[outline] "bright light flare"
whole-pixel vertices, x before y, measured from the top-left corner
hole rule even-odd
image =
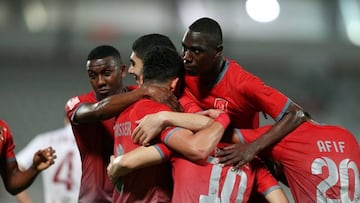
[[[249,16],[254,20],[258,22],[265,23],[267,23],[273,21],[277,19],[280,13],[280,6],[277,0],[247,0],[245,6],[246,6],[246,10]]]

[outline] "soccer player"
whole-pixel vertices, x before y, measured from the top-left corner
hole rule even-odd
[[[71,126],[67,117],[64,117],[64,127],[37,135],[26,147],[16,154],[17,160],[20,167],[26,169],[31,166],[31,157],[28,156],[32,154],[39,148],[42,148],[48,145],[53,145],[51,146],[57,150],[57,162],[49,169],[43,172],[42,177],[43,184],[44,202],[47,203],[77,202],[79,193],[81,174],[81,162],[79,153]],[[30,198],[30,197],[27,193],[27,197]]]
[[[123,177],[120,182],[117,182],[114,194],[113,202],[171,202],[172,182],[170,164],[164,163],[140,169]],[[171,111],[169,107],[164,104],[145,98],[144,98],[131,105],[123,111],[121,113],[117,119],[114,128],[115,143],[114,148],[114,154],[118,156],[123,154],[140,146],[135,144],[134,144],[131,138],[131,134],[136,125],[136,121],[143,117],[146,114],[164,110]],[[161,66],[157,66],[151,69],[151,72],[147,72],[147,74],[141,74],[140,79],[141,81],[144,76],[144,81],[148,82],[140,85],[149,85],[153,84],[165,86],[165,85],[170,86],[170,89],[174,89],[183,69],[183,64],[180,56],[174,49],[164,48],[167,51],[158,52],[159,60],[161,56]],[[166,147],[161,143],[155,146],[164,157],[167,157]],[[165,72],[163,77],[159,77],[158,72],[161,71]]]
[[[102,45],[95,48],[89,53],[86,64],[89,80],[93,90],[85,94],[71,98],[67,103],[65,107],[67,115],[70,120],[77,145],[79,149],[82,165],[82,174],[79,198],[79,203],[98,202],[111,202],[114,187],[107,177],[106,168],[109,162],[109,156],[112,154],[114,142],[113,133],[113,126],[115,122],[114,116],[118,114],[130,104],[144,97],[149,97],[158,99],[166,103],[174,104],[174,109],[178,103],[176,99],[166,88],[160,88],[153,86],[149,86],[138,88],[134,90],[130,87],[123,88],[122,80],[126,73],[118,50],[111,46],[107,45]]]
[[[119,51],[111,46],[103,45],[95,48],[88,55],[86,64],[89,80],[93,90],[85,94],[71,98],[67,103],[65,108],[68,118],[70,119],[72,128],[80,154],[82,163],[82,175],[78,202],[111,202],[112,194],[114,187],[112,183],[107,179],[106,167],[108,163],[106,157],[112,155],[113,139],[113,129],[114,119],[110,119],[99,122],[91,122],[87,113],[92,111],[86,104],[90,102],[95,102],[103,99],[108,96],[128,91],[122,85],[122,80],[125,75],[125,67],[122,63]]]
[[[289,134],[273,147],[269,148],[262,152],[263,155],[274,159],[281,164],[289,186],[295,201],[300,203],[305,202],[356,202],[360,201],[360,178],[359,174],[360,164],[360,151],[358,142],[352,134],[347,130],[339,126],[320,124],[311,119],[309,115],[305,113],[307,120],[296,129]],[[234,144],[217,153],[218,156],[222,156],[219,161],[226,165],[234,165],[234,169],[240,165],[236,164],[239,160],[238,156],[241,151],[237,150],[243,146],[240,144]],[[235,130],[234,142],[251,142],[256,139],[272,127],[270,126],[265,126],[255,130],[245,129],[239,129]]]
[[[224,113],[212,113],[215,121],[203,116],[197,115],[190,122],[188,127],[198,131],[194,135],[190,130],[171,128],[164,130],[161,136],[161,140],[181,154],[173,153],[171,159],[174,183],[172,202],[214,202],[218,201],[229,202],[247,202],[249,196],[253,186],[257,186],[259,192],[263,193],[270,202],[287,202],[286,198],[276,181],[259,161],[255,160],[238,171],[230,171],[231,167],[222,167],[215,164],[214,159],[208,156],[215,148],[230,121],[228,115]],[[162,114],[171,111],[168,107],[150,100],[144,99],[134,104],[120,115],[115,126],[116,135],[115,142],[116,158],[112,157],[108,169],[109,177],[119,185],[123,184],[121,194],[125,193],[126,184],[139,184],[133,180],[137,177],[143,177],[143,182],[150,178],[158,177],[158,174],[149,167],[143,167],[169,159],[169,154],[159,140],[155,140],[156,144],[149,147],[128,147],[134,145],[131,139],[131,133],[135,127],[135,121],[150,113],[162,111],[154,116],[160,119]],[[149,83],[170,87],[174,92],[177,78],[174,79],[176,67],[181,67],[182,60],[174,50],[163,48],[159,48],[148,53],[144,60],[143,78],[145,86]],[[140,193],[134,186],[134,190],[127,190],[133,193]],[[201,165],[190,161],[185,158],[201,163]],[[152,175],[139,175],[150,172]],[[184,113],[178,116],[185,116]],[[178,65],[174,64],[177,60]]]
[[[48,147],[44,149],[38,151],[34,153],[32,160],[32,164],[30,168],[24,171],[20,171],[15,157],[14,150],[15,146],[13,140],[12,134],[7,124],[4,120],[0,120],[0,157],[1,161],[0,165],[0,171],[6,190],[13,195],[15,195],[27,188],[31,185],[39,173],[44,170],[51,166],[56,158],[55,151],[52,147]]]
[[[252,159],[263,149],[278,141],[288,133],[297,127],[303,120],[303,113],[302,109],[279,91],[267,85],[257,77],[248,72],[234,61],[223,57],[222,31],[220,26],[215,20],[208,18],[200,18],[193,23],[185,33],[182,41],[184,66],[186,71],[185,78],[185,94],[187,95],[203,109],[217,108],[228,113],[231,119],[231,126],[239,128],[255,128],[259,126],[259,113],[262,112],[269,115],[277,121],[275,125],[256,140],[248,144],[242,154],[240,163],[244,164]]]

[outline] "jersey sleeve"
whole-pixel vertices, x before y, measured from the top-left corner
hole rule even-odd
[[[14,148],[15,150],[15,145],[13,139],[12,134],[7,123],[5,121],[1,120],[0,121],[0,125],[2,129],[2,139],[0,142],[0,156],[2,160],[11,161],[17,160],[15,158]]]
[[[257,77],[253,76],[249,76],[248,81],[244,87],[244,93],[247,98],[251,101],[252,105],[255,105],[255,108],[271,116],[274,120],[279,121],[283,116],[287,110],[292,101],[286,96],[282,93],[274,88],[267,85],[261,80]]]
[[[280,186],[276,179],[273,177],[264,164],[260,159],[255,158],[251,163],[253,164],[254,170],[256,170],[256,185],[257,191],[265,196],[275,189],[279,189],[281,187]]]
[[[155,148],[159,153],[161,156],[163,160],[169,160],[172,154],[172,151],[163,143],[157,143],[156,145],[155,143]]]
[[[77,108],[81,105],[82,101],[81,103],[79,96],[76,96],[68,100],[65,106],[65,111],[68,118],[72,121],[73,121],[73,118]]]
[[[183,96],[179,99],[180,104],[183,106],[184,112],[189,113],[196,113],[203,110],[202,109],[197,103],[196,103],[194,99],[192,99],[192,95],[191,94],[187,88],[185,88]]]
[[[178,130],[182,129],[179,127],[168,127],[166,128],[162,131],[160,135],[160,139],[163,143],[167,144],[167,141],[172,134]]]

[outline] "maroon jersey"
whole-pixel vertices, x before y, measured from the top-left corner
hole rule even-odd
[[[82,165],[82,174],[79,198],[79,202],[83,203],[96,202],[111,202],[114,187],[107,175],[107,165],[109,164],[109,160],[113,150],[113,131],[114,119],[112,119],[96,122],[85,124],[78,124],[73,122],[73,117],[79,106],[85,103],[93,103],[98,101],[93,91],[89,92],[89,93],[71,98],[67,103],[65,108],[67,115],[71,121],[73,131],[80,154]]]
[[[257,77],[246,71],[239,65],[235,61],[227,60],[224,67],[215,84],[210,84],[206,87],[200,85],[199,77],[197,76],[186,75],[185,78],[186,87],[184,93],[188,96],[203,109],[219,109],[228,113],[231,119],[231,126],[239,128],[255,128],[259,126],[259,112],[263,112],[269,115],[277,121],[282,117],[290,104],[291,100],[275,89],[266,85]]]
[[[0,120],[0,125],[2,128],[2,137],[0,137],[0,155],[1,163],[9,162],[12,161],[16,161],[14,151],[15,146],[13,140],[12,134],[7,124],[4,120]],[[6,168],[4,167],[6,166],[1,166],[2,169]]]
[[[305,122],[292,132],[285,137],[277,144],[263,154],[273,158],[281,163],[290,188],[293,196],[296,202],[340,202],[344,203],[349,202],[356,202],[360,200],[360,179],[359,175],[360,163],[360,154],[359,145],[354,137],[349,131],[337,126],[321,125],[310,122]],[[272,126],[266,126],[255,130],[236,130],[240,139],[246,142],[251,142],[260,136]]]
[[[113,202],[134,202],[141,203],[139,202],[147,203],[170,202],[171,200],[172,187],[171,166],[168,162],[164,162],[164,163],[135,170],[121,178],[116,185],[113,198]],[[136,126],[135,120],[136,122],[148,114],[155,113],[161,111],[171,111],[170,108],[163,104],[147,99],[141,99],[124,110],[117,119],[114,128],[115,141],[114,146],[114,155],[119,156],[140,146],[133,142],[131,135]],[[155,146],[161,156],[165,159],[169,159],[170,152],[163,143],[156,141]]]

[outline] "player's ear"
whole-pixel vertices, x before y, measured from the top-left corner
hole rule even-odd
[[[144,84],[144,80],[143,77],[144,79],[143,75],[140,75],[139,80],[139,84],[140,82],[139,86],[142,86]]]
[[[177,82],[178,84],[179,78],[177,77],[173,79],[170,81],[170,90],[173,92],[176,90]]]
[[[120,66],[121,71],[121,75],[123,79],[126,75],[126,67],[124,64]]]
[[[223,49],[223,45],[221,44],[216,47],[217,56],[222,56]]]

